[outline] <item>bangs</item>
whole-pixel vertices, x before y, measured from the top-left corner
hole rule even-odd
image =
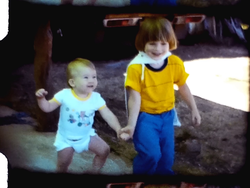
[[[136,37],[135,45],[138,51],[144,51],[145,46],[147,42],[154,41],[161,41],[168,42],[169,44],[169,49],[171,50],[176,48],[176,43],[177,43],[174,31],[172,27],[172,25],[167,19],[163,18],[151,17],[153,18],[147,18],[143,21],[138,33]]]
[[[154,27],[156,28],[152,28],[148,30],[147,36],[145,36],[145,42],[152,41],[162,41],[166,42],[168,41],[170,37],[169,38],[169,33],[167,31],[163,31],[162,28],[158,27]]]
[[[143,33],[148,36],[145,36],[145,38],[147,41],[168,41],[169,35],[170,34],[166,26],[166,23],[164,23],[164,20],[161,20],[157,22],[153,19],[152,19],[150,23],[149,21],[147,25],[146,23],[145,25],[147,32],[145,32]]]

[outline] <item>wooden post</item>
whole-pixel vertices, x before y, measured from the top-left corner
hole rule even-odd
[[[52,32],[50,26],[50,21],[43,21],[39,26],[35,37],[34,44],[35,55],[34,60],[34,74],[35,80],[36,90],[43,88],[48,91],[48,96],[47,94],[46,99],[50,99],[54,94],[53,91],[52,84],[47,83],[49,76],[49,74],[50,66],[52,62],[51,58],[52,54],[52,43],[53,37]],[[36,105],[36,112],[38,123],[37,131],[56,131],[57,129],[58,115],[58,111],[51,112],[49,113],[45,113],[41,111],[37,104]]]

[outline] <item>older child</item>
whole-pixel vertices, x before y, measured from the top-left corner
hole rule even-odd
[[[138,154],[135,158],[133,164],[133,170],[134,174],[146,174],[151,175],[155,174],[166,175],[173,175],[172,166],[174,162],[174,129],[173,124],[175,116],[175,105],[174,84],[178,85],[180,94],[191,110],[192,116],[192,120],[195,125],[200,125],[201,119],[196,104],[192,95],[186,82],[188,75],[185,71],[183,62],[178,56],[170,54],[170,50],[176,49],[177,45],[177,41],[171,24],[166,18],[153,17],[151,18],[146,18],[142,23],[139,31],[136,37],[135,45],[139,53],[129,64],[127,70],[127,75],[125,81],[125,86],[129,93],[128,106],[129,116],[127,126],[120,131],[129,133],[131,138],[133,137],[134,146]]]
[[[69,166],[72,160],[74,152],[80,153],[87,150],[92,151],[95,155],[93,162],[93,172],[98,173],[105,163],[110,151],[110,149],[106,142],[97,135],[92,127],[94,120],[95,111],[99,111],[104,120],[109,124],[111,128],[115,130],[118,137],[121,127],[116,116],[112,113],[99,93],[93,91],[97,86],[97,76],[94,64],[85,59],[78,58],[71,62],[70,62],[67,68],[67,76],[69,88],[63,89],[54,95],[52,99],[48,101],[45,99],[45,95],[47,95],[47,91],[40,89],[36,92],[37,100],[39,107],[45,112],[51,112],[60,106],[60,114],[57,133],[54,145],[58,153],[57,172],[67,172]]]

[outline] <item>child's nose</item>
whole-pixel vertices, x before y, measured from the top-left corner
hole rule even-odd
[[[156,47],[157,50],[161,50],[161,45],[159,44],[157,44]]]

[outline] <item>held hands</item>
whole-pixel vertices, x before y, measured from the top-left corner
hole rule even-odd
[[[130,139],[130,135],[126,133],[121,133],[120,135],[120,139],[124,140],[125,141],[129,140]]]
[[[121,129],[120,131],[119,138],[125,141],[129,140],[131,138],[132,139],[133,138],[134,130],[135,128],[129,125],[127,125],[127,126]]]
[[[37,90],[35,94],[37,98],[41,98],[45,97],[48,93],[47,91],[42,88],[42,89]]]
[[[116,131],[117,135],[117,138],[122,140],[125,141],[129,140],[130,138],[129,134],[126,133],[121,131],[123,129],[118,129],[120,130]]]
[[[122,132],[123,128],[120,128],[116,130],[117,138],[122,140],[125,141],[129,140],[131,138],[129,134],[123,131]]]

